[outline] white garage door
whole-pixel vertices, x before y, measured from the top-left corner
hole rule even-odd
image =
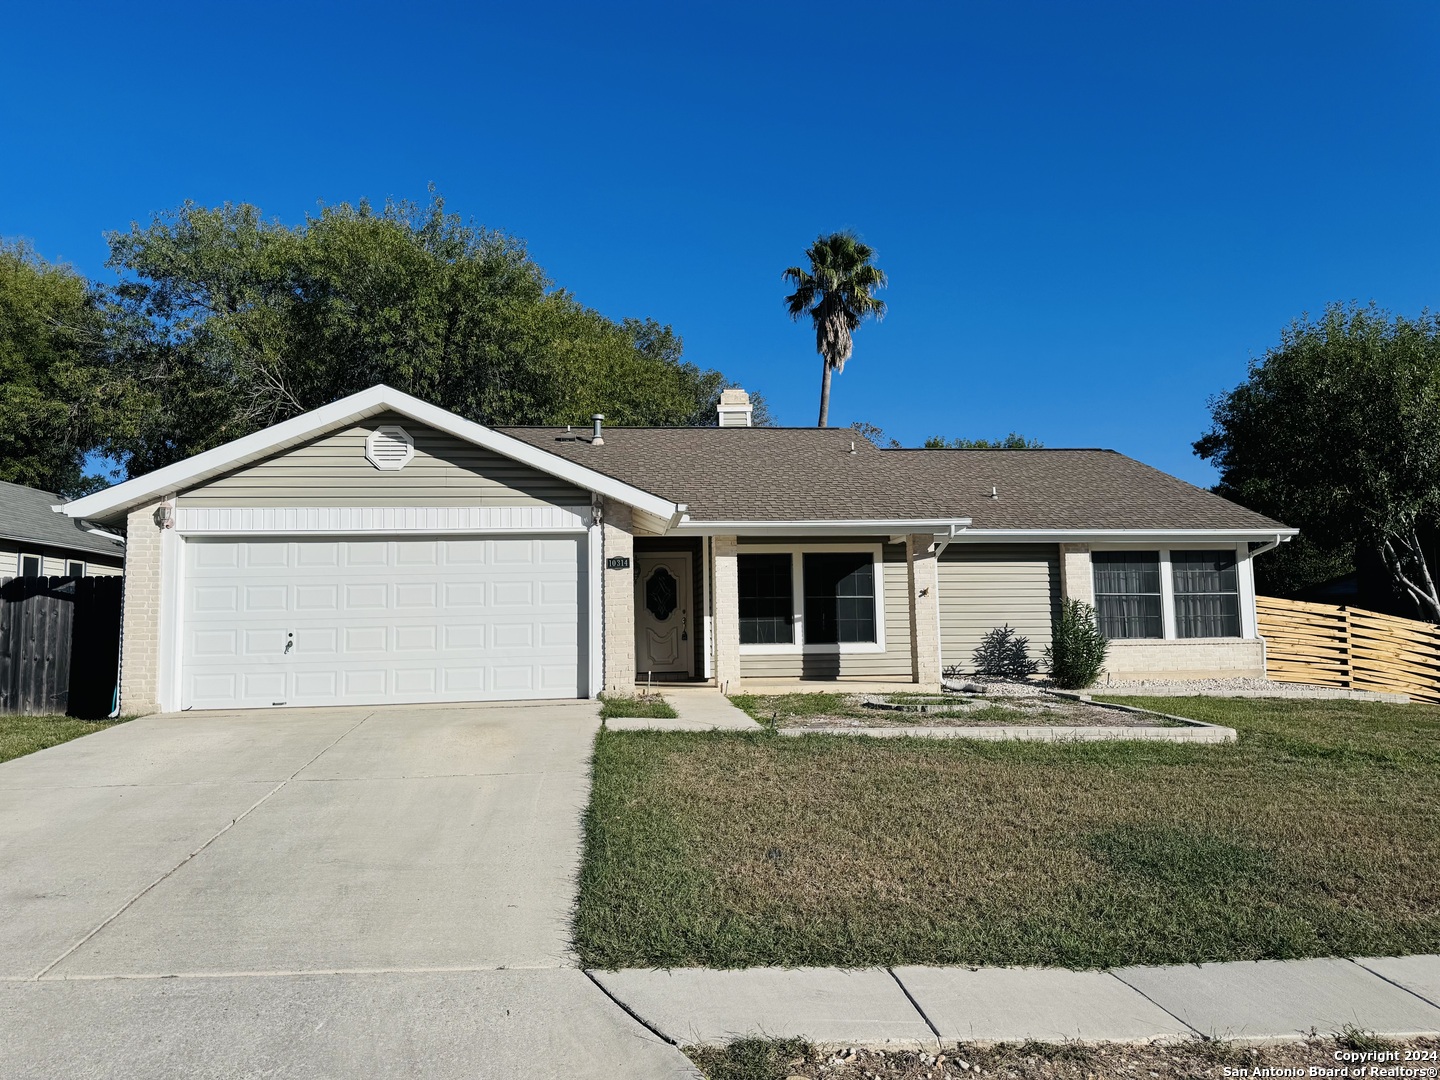
[[[508,535],[460,538],[187,540],[186,544],[182,660],[182,707],[198,709],[346,704],[437,702],[569,697],[584,695],[585,572],[582,539]]]

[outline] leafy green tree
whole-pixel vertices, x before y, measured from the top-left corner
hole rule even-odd
[[[1211,401],[1212,429],[1194,444],[1197,455],[1215,464],[1221,475],[1219,493],[1298,527],[1323,551],[1340,551],[1348,545],[1378,547],[1391,576],[1427,620],[1440,621],[1434,548],[1429,539],[1440,516],[1440,319],[1428,313],[1414,319],[1391,316],[1372,305],[1362,308],[1334,305],[1319,320],[1300,319],[1283,332],[1280,343],[1251,365],[1247,381]]]
[[[189,203],[110,237],[111,265],[121,275],[112,311],[125,368],[144,397],[143,423],[108,448],[127,459],[132,474],[158,467],[382,381],[486,425],[585,423],[597,411],[617,424],[676,425],[705,422],[726,382],[722,374],[683,361],[681,338],[652,320],[615,323],[556,288],[516,239],[446,214],[443,200],[433,195],[428,203],[344,204],[325,208],[296,227],[266,219],[251,205],[203,207]]]
[[[125,381],[110,370],[105,318],[96,297],[85,279],[69,267],[44,262],[27,243],[0,243],[0,417],[0,479],[71,496],[85,493],[99,484],[98,478],[84,476],[86,452],[106,439],[121,420]]]
[[[851,423],[851,429],[877,446],[884,445],[888,448],[901,449],[901,443],[896,439],[888,437],[885,432],[880,426],[862,420],[858,420]]]
[[[841,371],[853,352],[853,333],[866,317],[883,318],[887,306],[873,294],[888,283],[885,273],[873,264],[874,251],[851,232],[838,232],[818,239],[804,252],[811,265],[809,271],[797,266],[786,269],[782,276],[796,288],[785,300],[790,317],[797,322],[808,313],[815,327],[817,352],[822,356],[822,380],[818,426],[827,427],[832,373]]]
[[[1001,439],[971,439],[959,437],[948,439],[942,436],[932,436],[926,439],[922,447],[926,449],[1036,449],[1043,448],[1043,443],[1035,439],[1029,439],[1013,431]]]

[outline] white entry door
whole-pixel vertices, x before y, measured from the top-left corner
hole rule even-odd
[[[637,553],[635,612],[637,673],[694,675],[694,644],[690,637],[691,632],[689,607],[692,593],[691,558],[690,553]]]
[[[182,707],[202,709],[552,698],[584,696],[586,584],[583,541],[572,537],[506,535],[369,539],[190,539],[186,543],[181,681]]]

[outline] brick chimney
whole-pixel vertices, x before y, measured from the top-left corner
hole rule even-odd
[[[753,408],[748,393],[739,388],[723,389],[717,408],[718,416],[718,427],[751,427]]]

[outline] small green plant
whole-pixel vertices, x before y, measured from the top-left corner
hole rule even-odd
[[[1052,643],[1045,651],[1045,661],[1057,686],[1066,689],[1081,689],[1093,685],[1104,665],[1108,650],[1108,642],[1099,630],[1094,608],[1081,600],[1064,600],[1052,627]]]
[[[972,661],[977,675],[1014,680],[1024,680],[1035,674],[1039,666],[1038,662],[1030,658],[1028,638],[1018,635],[1014,629],[1007,624],[993,629],[986,634],[972,655]]]

